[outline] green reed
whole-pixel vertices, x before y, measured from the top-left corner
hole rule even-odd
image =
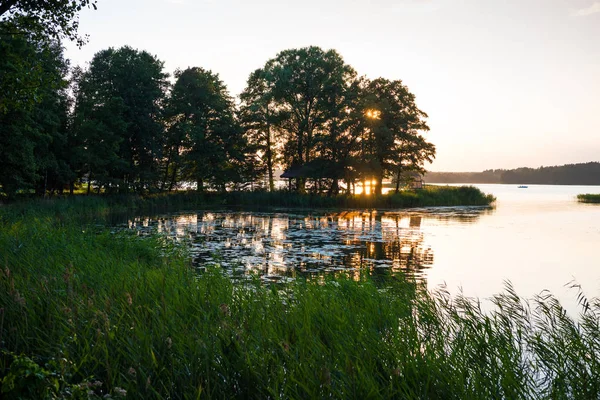
[[[577,194],[577,199],[579,202],[588,203],[600,203],[600,194],[579,194],[578,196]]]
[[[218,266],[199,272],[192,267],[185,251],[160,236],[144,238],[124,233],[113,233],[81,223],[76,214],[41,216],[39,209],[31,218],[3,220],[0,226],[0,374],[2,398],[99,398],[104,396],[136,398],[326,398],[487,399],[596,399],[600,397],[600,301],[587,299],[575,285],[581,313],[571,317],[551,294],[543,293],[526,302],[509,285],[484,308],[478,301],[439,290],[431,294],[422,286],[396,275],[380,281],[365,279],[354,281],[345,277],[319,278],[282,285],[265,285],[258,278],[234,284]]]
[[[90,220],[110,213],[130,211],[158,212],[173,210],[224,207],[266,208],[277,207],[302,208],[396,208],[438,206],[489,206],[496,200],[493,196],[482,192],[477,188],[470,186],[457,187],[451,186],[427,186],[419,190],[405,190],[380,196],[344,195],[329,196],[322,194],[303,194],[281,190],[272,192],[260,191],[245,191],[220,193],[216,192],[199,193],[195,191],[182,191],[143,195],[94,195],[90,196],[80,195],[21,201],[4,208],[0,214],[0,218],[10,216],[21,218],[36,215],[53,215],[60,217],[67,212],[75,213]]]

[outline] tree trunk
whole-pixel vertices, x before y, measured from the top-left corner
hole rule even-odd
[[[204,180],[200,178],[200,179],[197,180],[197,191],[199,192],[203,192],[204,190],[203,181]]]
[[[302,177],[298,177],[300,178],[296,178],[297,185],[297,189],[296,187],[297,192],[302,194],[306,193],[305,185],[306,181],[306,179]]]
[[[272,192],[275,190],[273,172],[273,161],[272,146],[271,139],[270,124],[267,124],[267,149],[266,153],[267,159],[267,164],[269,183],[269,191]]]
[[[376,179],[376,186],[374,192],[374,193],[378,195],[382,195],[383,193],[383,174],[380,174]]]
[[[175,184],[177,171],[177,167],[175,166],[174,165],[173,169],[168,190],[169,192],[173,190]]]
[[[401,174],[401,168],[398,168],[397,174],[396,177],[396,182],[395,193],[399,193],[400,180]]]
[[[165,172],[163,180],[161,186],[161,190],[164,190],[167,184],[168,177],[169,173],[169,167],[171,162],[172,152],[169,152],[169,156],[168,156],[165,168]]]
[[[333,180],[333,181],[328,193],[328,196],[337,195],[339,194],[339,184],[338,179],[334,177]]]

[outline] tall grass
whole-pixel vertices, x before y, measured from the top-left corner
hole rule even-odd
[[[577,199],[579,202],[588,203],[600,203],[600,194],[579,194],[578,196],[577,194]]]
[[[104,396],[153,399],[220,398],[325,398],[488,399],[600,399],[600,301],[587,299],[577,290],[582,315],[570,317],[555,298],[545,292],[529,301],[522,300],[510,286],[493,300],[493,310],[485,312],[478,301],[440,291],[429,293],[424,287],[397,276],[381,281],[320,278],[277,286],[264,285],[258,280],[235,284],[217,266],[200,273],[192,268],[184,250],[159,237],[142,238],[131,234],[114,234],[82,224],[74,215],[45,216],[6,220],[0,224],[0,398],[98,398]]]
[[[300,194],[283,190],[271,192],[250,191],[221,193],[213,192],[200,193],[193,191],[182,191],[141,196],[137,195],[96,195],[89,196],[81,195],[22,201],[3,208],[0,217],[12,216],[17,218],[50,214],[58,216],[75,211],[81,217],[92,219],[111,213],[135,210],[140,211],[164,211],[186,209],[199,209],[209,207],[248,207],[261,208],[278,207],[301,208],[396,208],[438,206],[479,206],[492,204],[495,200],[494,196],[485,194],[475,187],[427,186],[421,190],[408,190],[381,196],[340,195],[336,196],[328,196],[317,194]]]
[[[485,194],[475,187],[426,186],[423,190],[407,190],[380,196],[345,195],[331,196],[300,194],[285,191],[248,193],[244,192],[232,192],[223,200],[223,204],[312,208],[398,208],[436,206],[472,206],[489,205],[496,200],[493,196]]]

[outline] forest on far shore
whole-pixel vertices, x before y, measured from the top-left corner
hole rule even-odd
[[[569,164],[558,166],[554,166],[534,168],[499,169],[486,170],[482,172],[428,172],[425,178],[428,183],[466,183],[475,184],[479,183],[486,184],[535,184],[558,185],[600,185],[600,162],[587,162],[589,163]]]

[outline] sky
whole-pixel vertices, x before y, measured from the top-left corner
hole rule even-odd
[[[248,75],[282,50],[313,45],[337,50],[360,75],[400,80],[415,94],[417,106],[429,115],[428,122],[431,129],[425,136],[438,147],[436,159],[427,169],[434,171],[479,171],[487,169],[548,166],[600,160],[600,0],[202,0],[98,0],[98,11],[84,10],[80,16],[80,33],[89,35],[89,43],[81,49],[68,43],[66,54],[73,64],[85,67],[95,53],[106,48],[127,45],[150,52],[163,61],[167,72],[197,66],[217,72],[235,97],[244,89]]]

